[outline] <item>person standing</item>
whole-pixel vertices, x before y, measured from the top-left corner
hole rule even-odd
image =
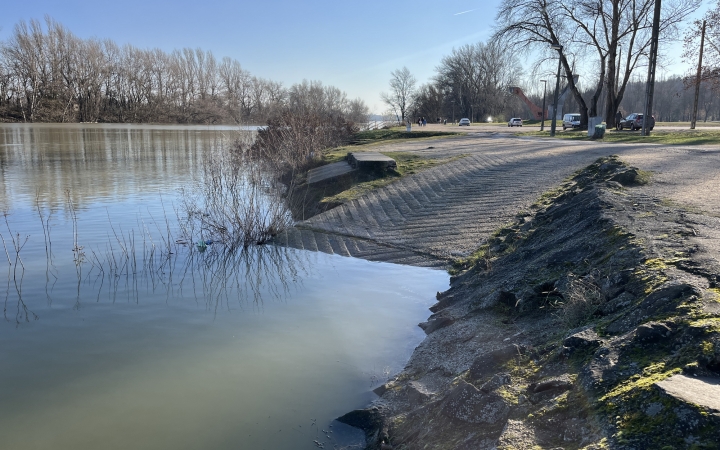
[[[616,130],[620,130],[620,122],[622,121],[623,117],[622,112],[619,110],[618,110],[615,115],[615,126]]]

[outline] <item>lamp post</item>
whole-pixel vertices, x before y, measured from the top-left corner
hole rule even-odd
[[[551,127],[550,136],[553,137],[555,136],[556,128],[556,123],[558,103],[559,90],[560,86],[560,81],[561,59],[563,46],[558,44],[551,44],[551,49],[558,51],[558,66],[556,80],[556,84],[554,96],[554,106],[553,115],[551,123]]]
[[[539,81],[544,83],[543,98],[542,114],[541,121],[541,131],[544,131],[544,126],[545,114],[546,108],[545,110],[546,104],[546,88],[547,80],[541,80]]]

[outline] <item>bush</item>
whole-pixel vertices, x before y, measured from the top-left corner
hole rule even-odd
[[[294,172],[312,167],[320,157],[322,150],[346,144],[358,129],[353,123],[340,116],[331,117],[314,114],[304,114],[290,111],[286,111],[277,117],[269,120],[267,127],[259,131],[255,142],[249,150],[252,156],[264,162],[268,163],[282,174],[288,172]]]

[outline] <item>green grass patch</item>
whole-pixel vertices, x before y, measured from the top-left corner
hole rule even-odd
[[[352,136],[351,145],[362,145],[366,144],[392,140],[412,139],[436,137],[445,137],[460,134],[452,131],[431,131],[419,130],[408,132],[402,127],[394,127],[396,128],[363,131],[356,133]]]
[[[397,172],[402,176],[419,172],[443,164],[468,156],[465,154],[442,158],[436,157],[431,157],[409,152],[383,152],[381,153],[392,158],[397,162]]]
[[[388,176],[369,181],[362,182],[358,183],[346,190],[331,196],[325,197],[320,201],[323,203],[345,203],[361,197],[374,190],[386,186],[400,178],[398,175],[388,175]]]
[[[442,138],[455,137],[459,137],[463,135],[462,133],[433,131],[415,131],[407,133],[404,128],[395,128],[391,129],[371,130],[357,133],[353,136],[353,140],[347,145],[329,149],[322,150],[322,158],[323,162],[328,164],[345,160],[346,157],[349,152],[372,151],[372,147],[389,142],[399,142],[420,139],[430,140]],[[383,152],[389,156],[394,157],[387,153]]]
[[[378,178],[357,183],[348,189],[334,195],[323,198],[320,202],[327,203],[343,203],[351,201],[364,195],[371,191],[385,186],[398,180],[403,176],[410,175],[443,164],[465,157],[466,155],[457,155],[452,157],[442,158],[435,158],[408,152],[383,152],[383,154],[392,158],[397,162],[397,170],[388,172],[383,176]]]
[[[690,128],[691,122],[656,122],[656,127],[672,126],[675,127],[683,127]],[[696,128],[709,127],[716,127],[720,126],[720,122],[714,122],[696,122]]]
[[[466,270],[476,265],[479,261],[484,260],[489,261],[491,258],[489,251],[489,245],[485,244],[480,247],[467,257],[454,259],[451,267],[448,271],[450,275],[457,275]]]
[[[603,139],[598,139],[598,141],[610,143],[651,143],[669,145],[707,145],[720,144],[720,130],[656,130],[652,131],[650,136],[642,136],[639,131],[620,131],[610,130],[606,131]],[[585,131],[575,130],[570,130],[564,131],[558,130],[555,137],[561,139],[579,141],[589,141],[593,140]],[[522,133],[523,136],[530,136],[549,137],[549,130],[547,131],[535,131]]]

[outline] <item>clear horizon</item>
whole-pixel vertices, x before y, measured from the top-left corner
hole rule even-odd
[[[281,82],[287,87],[304,79],[317,80],[345,91],[349,98],[362,98],[373,113],[382,114],[386,108],[380,99],[380,92],[387,91],[391,71],[406,66],[422,85],[429,81],[443,56],[449,55],[453,48],[486,40],[491,34],[500,0],[470,1],[460,4],[447,4],[423,0],[411,2],[333,2],[323,0],[307,3],[272,0],[264,2],[234,2],[207,0],[199,6],[186,0],[173,2],[126,0],[122,5],[68,0],[62,3],[48,0],[28,0],[6,4],[0,27],[0,40],[7,40],[17,22],[35,19],[42,21],[47,14],[81,38],[111,39],[120,45],[130,44],[140,48],[159,48],[166,52],[187,47],[212,51],[217,59],[227,56],[235,59],[253,75]],[[681,43],[680,37],[675,44],[663,49],[668,57],[666,65],[657,77],[683,73],[687,68],[680,59]],[[699,17],[712,3],[705,1],[694,17]],[[527,90],[531,91],[540,83],[531,83],[526,69]]]

